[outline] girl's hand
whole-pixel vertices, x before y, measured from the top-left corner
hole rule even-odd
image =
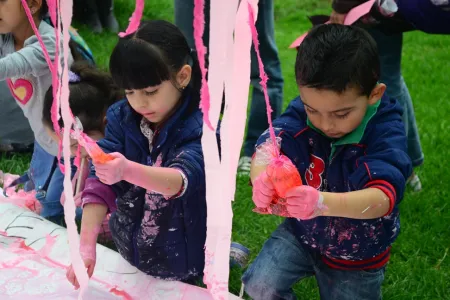
[[[96,260],[96,244],[92,245],[81,245],[80,248],[80,252],[82,259],[84,262],[89,278],[91,278],[93,274],[95,268]],[[69,281],[75,288],[75,289],[79,289],[80,286],[75,274],[72,264],[67,268],[66,276]]]
[[[110,185],[112,185],[121,181],[124,180],[124,175],[129,164],[129,160],[126,159],[122,154],[118,153],[111,153],[110,156],[114,157],[114,159],[103,164],[99,163],[94,163],[95,168],[97,177],[99,178],[101,182]]]
[[[253,198],[252,196],[253,201],[258,208],[265,208],[269,206],[275,193],[274,187],[268,176],[266,171],[264,171],[253,181]]]
[[[312,187],[306,185],[302,185],[291,189],[286,193],[286,207],[290,215],[295,218],[304,220],[309,219],[322,215],[322,213],[325,208],[323,204],[323,197],[319,191]]]
[[[330,22],[333,23],[340,24],[344,24],[345,19],[346,15],[347,14],[340,14],[336,12],[333,10],[330,17]]]

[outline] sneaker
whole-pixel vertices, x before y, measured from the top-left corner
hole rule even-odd
[[[248,248],[238,243],[234,242],[231,243],[230,254],[230,267],[238,267],[242,269],[246,267],[249,261],[249,256],[250,252]]]
[[[248,175],[250,174],[251,164],[251,157],[244,156],[239,160],[238,167],[238,173],[241,175]]]
[[[108,29],[112,32],[114,33],[118,33],[119,31],[119,25],[117,20],[112,10],[111,10],[107,16],[102,21],[104,27]]]
[[[407,184],[412,188],[414,192],[418,192],[422,190],[422,187],[420,179],[417,174],[413,173],[409,178],[407,181]]]
[[[87,26],[89,26],[94,33],[99,33],[103,32],[103,28],[97,13],[92,13],[86,18],[85,22]]]

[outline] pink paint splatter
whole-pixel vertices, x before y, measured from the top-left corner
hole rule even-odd
[[[133,298],[126,292],[122,290],[120,290],[116,287],[114,287],[109,290],[109,291],[113,294],[117,296],[121,296],[123,299],[128,300],[132,300]]]
[[[349,230],[345,231],[339,232],[338,238],[338,242],[339,244],[343,242],[345,240],[350,240],[352,235],[351,231]]]
[[[137,31],[139,27],[143,14],[143,12],[145,4],[144,0],[136,0],[136,6],[135,10],[130,19],[130,22],[128,27],[125,32],[123,32],[119,33],[119,37],[124,37]]]

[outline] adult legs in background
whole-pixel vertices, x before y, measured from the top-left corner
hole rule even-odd
[[[269,78],[268,85],[268,92],[272,109],[273,109],[272,118],[276,118],[281,114],[283,98],[283,80],[281,70],[281,66],[274,37],[274,11],[273,0],[260,0],[259,4],[258,17],[256,23],[259,38],[261,58],[264,64],[265,70]],[[268,127],[266,108],[263,92],[260,85],[259,70],[256,54],[252,46],[251,55],[251,81],[253,88],[252,99],[248,123],[247,136],[245,140],[243,150],[244,154],[239,163],[239,170],[244,173],[249,174],[251,157],[254,151],[254,147],[258,138]],[[193,0],[175,0],[175,23],[184,34],[191,48],[195,48],[193,33]],[[205,2],[205,32],[204,41],[207,46],[209,43],[209,1]]]
[[[405,82],[401,73],[401,62],[403,34],[386,35],[380,31],[372,30],[370,32],[377,43],[380,57],[381,67],[381,81],[387,85],[387,95],[398,100],[402,106],[404,111],[402,116],[406,131],[407,139],[408,154],[412,160],[413,168],[423,164],[424,158],[421,146],[412,100]],[[415,191],[421,190],[421,184],[417,175],[414,173],[410,178],[409,182]]]
[[[105,27],[113,32],[118,32],[119,26],[114,14],[113,0],[74,0],[74,8],[75,14],[79,20],[87,24],[91,29],[95,33],[101,33]]]

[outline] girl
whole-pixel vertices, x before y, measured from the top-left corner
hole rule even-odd
[[[125,90],[127,99],[114,104],[108,111],[105,138],[98,143],[104,150],[115,158],[108,163],[95,165],[96,177],[88,178],[82,195],[83,211],[80,239],[80,252],[91,277],[95,264],[95,247],[100,224],[108,212],[113,212],[109,223],[113,239],[121,255],[140,270],[157,278],[192,282],[202,275],[204,264],[204,246],[206,235],[205,173],[201,142],[203,120],[199,108],[201,76],[198,62],[178,28],[165,21],[143,21],[136,32],[120,39],[113,52],[110,61],[110,70],[117,85]],[[75,287],[79,286],[72,269],[68,269],[67,277]]]
[[[42,205],[41,216],[56,222],[63,216],[63,208],[59,201],[63,186],[63,176],[56,164],[56,157],[58,150],[58,146],[47,133],[42,123],[42,113],[44,96],[51,84],[52,79],[50,71],[37,38],[34,34],[30,23],[20,0],[0,1],[0,81],[6,80],[10,90],[25,116],[29,121],[35,137],[34,151],[28,175],[31,180],[25,187],[28,191],[33,188],[37,190],[36,196]],[[54,30],[50,25],[42,21],[48,10],[46,0],[28,0],[27,3],[40,34],[51,59],[53,59],[56,44]],[[67,62],[72,63],[71,54]]]
[[[73,115],[80,120],[84,131],[88,136],[95,140],[103,139],[106,122],[106,112],[109,107],[118,100],[122,98],[122,94],[113,82],[109,74],[102,72],[86,62],[77,62],[72,65],[69,75],[69,89],[70,93],[69,100],[69,104]],[[53,131],[53,125],[51,117],[51,109],[53,101],[53,95],[51,86],[45,95],[42,121],[49,135],[58,143],[60,137]],[[81,192],[84,187],[85,181],[89,172],[88,168],[81,168],[74,177],[74,184],[80,187]],[[74,156],[78,149],[78,142],[75,140],[71,140],[71,151]],[[76,193],[75,200],[77,206],[81,206],[81,193]],[[82,158],[89,159],[87,153],[81,148]],[[65,195],[61,194],[61,204],[64,205]],[[81,219],[81,209],[77,209],[77,216]],[[61,118],[58,125],[63,128],[64,124]],[[76,184],[75,180],[80,178],[82,180]],[[77,176],[80,171],[81,177]],[[86,163],[85,167],[89,167]]]

